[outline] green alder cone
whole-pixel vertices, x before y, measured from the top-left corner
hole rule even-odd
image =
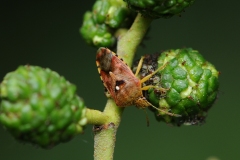
[[[80,27],[80,32],[85,41],[90,45],[98,47],[102,46],[109,47],[113,46],[115,44],[116,40],[110,27],[103,23],[102,24],[98,24],[93,20],[93,16],[92,12],[89,12],[89,11],[84,14],[83,24],[81,28]]]
[[[47,68],[46,69],[36,66],[21,66],[16,70],[7,74],[4,78],[3,82],[0,85],[0,95],[1,99],[0,110],[0,123],[18,140],[38,145],[44,148],[50,148],[61,142],[65,142],[71,139],[77,134],[82,133],[87,121],[85,115],[86,109],[83,100],[76,95],[76,86],[70,83],[57,73]]]
[[[188,7],[193,4],[195,0],[124,0],[129,6],[132,9],[136,10],[136,11],[141,13],[143,16],[147,16],[153,18],[169,18],[175,15],[179,15],[180,13],[184,11],[184,9]]]
[[[141,78],[151,73],[159,67],[164,66],[164,68],[157,74],[147,81],[144,85],[152,85],[157,88],[152,88],[145,92],[144,94],[151,103],[156,106],[163,110],[169,111],[169,112],[181,115],[183,117],[175,117],[167,115],[155,109],[151,109],[155,114],[157,120],[162,121],[176,125],[180,126],[182,124],[190,125],[197,124],[202,124],[206,117],[207,112],[213,104],[217,97],[219,85],[218,77],[219,73],[212,64],[206,61],[199,52],[190,48],[185,49],[169,50],[164,52],[159,55],[146,55],[140,74]]]
[[[132,23],[134,19],[136,14],[127,7],[126,3],[121,0],[97,0],[94,4],[92,10],[93,11],[88,11],[84,14],[83,23],[80,29],[80,33],[87,43],[93,46],[100,47],[107,47],[111,48],[115,45],[117,38],[119,30],[125,29],[129,28]]]
[[[132,22],[133,18],[131,17],[132,11],[127,7],[126,3],[121,0],[97,0],[94,5],[92,10],[93,16],[94,21],[99,24],[105,23],[106,24],[110,27],[113,28],[124,27],[122,26],[128,27]]]

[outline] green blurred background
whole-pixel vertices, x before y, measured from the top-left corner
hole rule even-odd
[[[222,160],[235,160],[240,159],[240,131],[239,118],[240,108],[239,103],[240,77],[239,48],[240,26],[239,9],[240,1],[230,1],[220,0],[216,1],[202,0],[196,0],[195,4],[179,17],[168,19],[160,19],[153,22],[149,35],[150,39],[143,42],[147,46],[138,48],[137,57],[144,54],[153,53],[172,48],[191,47],[200,51],[208,61],[212,62],[221,73],[219,97],[208,115],[206,124],[199,126],[190,126],[174,127],[161,123],[156,122],[152,113],[148,111],[150,122],[150,127],[146,126],[145,112],[134,107],[127,108],[124,112],[121,125],[118,131],[114,160],[130,159],[147,160],[145,159],[155,160],[159,159],[166,160],[204,160],[211,156],[215,156]],[[95,63],[96,49],[88,46],[81,37],[78,30],[82,23],[82,17],[85,10],[90,10],[94,1],[45,1],[41,2],[33,1],[29,2],[21,1],[1,0],[0,6],[0,82],[6,73],[14,70],[20,65],[28,64],[48,67],[64,76],[78,87],[78,94],[83,97],[88,107],[103,110],[106,100],[102,83],[99,78]],[[31,145],[18,143],[0,125],[0,160],[7,160],[23,159],[28,160],[46,160],[51,159],[64,160],[68,159],[75,160],[88,160],[93,159],[93,139],[92,126],[88,126],[84,135],[80,135],[67,143],[61,144],[50,150],[44,150]]]

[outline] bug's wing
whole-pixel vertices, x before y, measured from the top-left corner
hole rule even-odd
[[[115,91],[116,81],[114,80],[113,79],[110,75],[110,74],[103,71],[100,71],[101,78],[105,87],[113,99],[115,98]]]

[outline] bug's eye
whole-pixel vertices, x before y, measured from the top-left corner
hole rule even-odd
[[[116,81],[115,91],[119,91],[121,87],[121,84],[122,86],[125,82],[122,80],[118,81]]]

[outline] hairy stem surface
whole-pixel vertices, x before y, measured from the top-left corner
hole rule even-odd
[[[119,37],[119,39],[117,47],[117,54],[122,58],[123,58],[126,63],[130,66],[132,65],[132,62],[137,48],[142,41],[142,40],[146,33],[152,21],[152,19],[144,17],[139,13],[136,18],[130,29],[129,29],[127,33]]]
[[[109,99],[107,102],[105,109],[103,113],[109,115],[109,119],[107,123],[103,125],[97,126],[94,127],[94,135],[95,133],[94,140],[94,159],[97,160],[112,160],[114,151],[116,136],[116,132],[120,123],[121,119],[122,111],[123,113],[123,108],[118,107],[112,99]]]
[[[86,122],[89,124],[99,125],[104,124],[108,122],[109,116],[102,112],[97,110],[87,108],[86,112],[86,116],[88,121]]]
[[[121,116],[123,112],[123,108],[118,107],[113,100],[109,99],[104,110],[103,114],[107,115],[109,118],[106,123],[102,125],[94,127],[94,159],[97,160],[112,160],[113,156],[116,138],[116,133],[121,120]],[[117,54],[131,67],[132,63],[136,50],[138,46],[141,42],[148,28],[151,23],[152,19],[150,19],[143,17],[139,14],[138,14],[134,22],[129,30],[121,36],[120,34],[118,44],[117,50]]]

